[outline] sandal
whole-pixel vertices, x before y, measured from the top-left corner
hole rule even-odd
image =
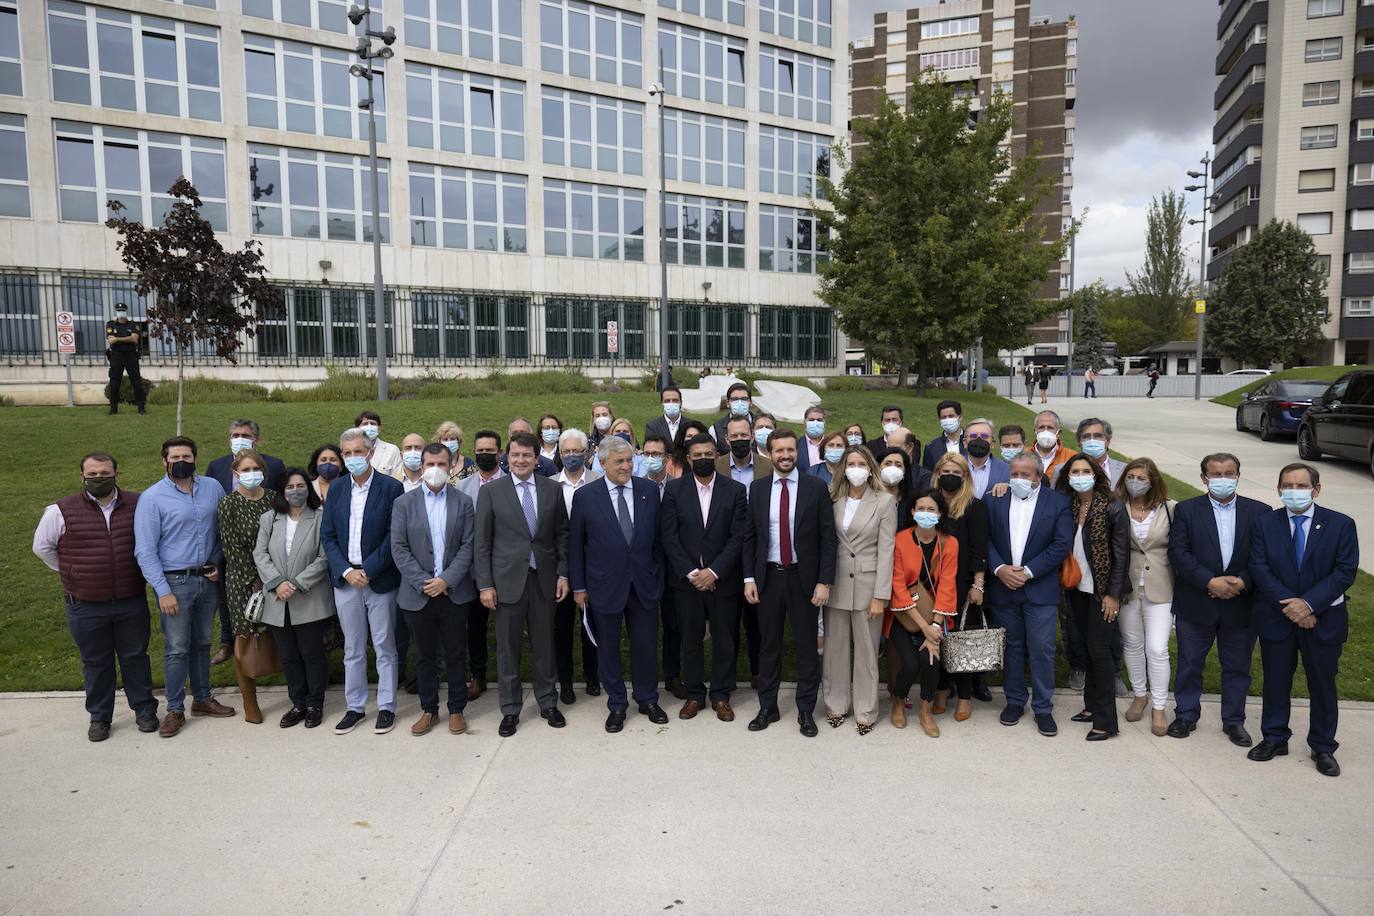
[[[875,727],[871,724],[867,724],[859,722],[856,722],[856,730],[859,735],[866,735]]]
[[[844,721],[847,715],[840,714],[842,715],[827,714],[826,718],[829,725],[833,728],[838,728]]]

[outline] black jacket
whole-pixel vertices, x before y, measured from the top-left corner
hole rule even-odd
[[[1129,569],[1131,526],[1128,511],[1121,501],[1109,498],[1105,513],[1101,515],[1090,513],[1083,532],[1083,548],[1093,575],[1094,594],[1098,597],[1113,597],[1123,600],[1130,594]],[[1094,533],[1098,524],[1106,524],[1109,556],[1105,561],[1096,555]],[[1077,527],[1077,503],[1070,500],[1070,512],[1075,530]],[[1097,572],[1105,567],[1108,571],[1105,584]],[[1105,498],[1095,495],[1094,500]]]
[[[827,486],[817,477],[799,472],[794,493],[790,496],[794,500],[793,549],[799,577],[808,592],[818,583],[830,586],[834,580],[837,544],[832,504]],[[749,508],[752,536],[744,551],[745,575],[754,578],[760,589],[765,584],[768,568],[770,498],[774,474],[754,480],[749,495]]]
[[[740,594],[744,574],[742,560],[746,544],[752,537],[748,513],[745,487],[726,476],[716,474],[713,486],[708,520],[703,528],[696,480],[691,474],[686,474],[666,484],[660,513],[661,539],[667,562],[669,584],[673,588],[690,591],[696,588],[685,578],[692,570],[710,568],[718,577],[716,593],[727,595]]]
[[[225,455],[211,460],[205,475],[218,481],[226,494],[232,493],[234,489],[231,463],[232,455]],[[285,469],[283,460],[264,453],[260,453],[266,465],[263,486],[276,492],[280,492]]]
[[[1210,497],[1205,494],[1179,502],[1174,509],[1168,551],[1169,561],[1174,575],[1173,612],[1177,617],[1202,626],[1220,625],[1235,628],[1249,627],[1256,591],[1249,569],[1253,532],[1260,519],[1273,510],[1262,502],[1237,495],[1235,499],[1235,528],[1233,549],[1229,565],[1223,566],[1218,532]],[[1212,598],[1207,595],[1207,584],[1212,578],[1223,575],[1236,576],[1244,581],[1245,589],[1236,597],[1229,599]]]

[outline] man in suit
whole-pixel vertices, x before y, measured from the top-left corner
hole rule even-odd
[[[1021,720],[1028,697],[1024,665],[1028,656],[1033,685],[1032,708],[1039,733],[1048,737],[1058,733],[1053,714],[1055,624],[1060,597],[1059,570],[1072,545],[1073,527],[1068,499],[1042,484],[1044,469],[1037,455],[1025,452],[1011,460],[1009,493],[989,501],[988,567],[990,571],[988,598],[1006,632],[1004,673],[1007,704],[999,717],[1003,725],[1014,726]]]
[[[712,664],[709,699],[719,720],[729,722],[735,718],[730,702],[736,676],[743,551],[750,534],[745,487],[716,472],[716,445],[708,435],[700,434],[689,441],[687,454],[692,472],[669,482],[663,494],[661,530],[669,584],[672,589],[682,637],[682,663],[688,697],[678,716],[681,720],[695,717],[707,700],[703,644],[708,619],[712,643]]]
[[[962,407],[959,401],[951,400],[943,400],[937,404],[937,418],[942,432],[941,436],[928,443],[924,451],[921,465],[932,472],[936,463],[945,453],[956,452],[967,458],[962,421]]]
[[[965,430],[965,451],[970,469],[974,498],[984,499],[992,488],[1009,482],[1010,476],[1008,462],[992,455],[995,432],[993,422],[983,417],[969,423]]]
[[[676,591],[665,586],[661,601],[662,645],[662,671],[665,689],[679,699],[688,700],[688,692],[682,680],[682,663],[681,630],[675,601]],[[643,441],[640,454],[640,469],[642,478],[655,484],[661,503],[668,484],[672,479],[667,474],[667,459],[671,449],[670,441],[654,433]]]
[[[469,700],[475,700],[486,690],[488,667],[488,635],[490,611],[481,601],[470,604],[467,620],[467,655],[469,678],[467,687]],[[502,441],[500,434],[494,430],[482,429],[475,434],[473,441],[476,472],[460,480],[457,485],[457,490],[469,500],[475,512],[479,491],[488,484],[504,476],[500,464]]]
[[[418,683],[422,713],[412,727],[412,736],[428,734],[438,719],[438,654],[444,650],[448,683],[448,726],[450,734],[462,734],[467,727],[463,712],[467,703],[466,677],[466,611],[477,596],[471,573],[473,557],[474,510],[468,499],[447,483],[453,458],[445,445],[429,442],[422,451],[422,487],[398,497],[393,510],[391,538],[392,555],[401,578],[397,602],[404,612],[416,646]]]
[[[1077,426],[1076,438],[1080,451],[1088,456],[1107,474],[1111,488],[1116,487],[1124,471],[1125,463],[1110,456],[1109,449],[1112,436],[1112,428],[1110,422],[1094,417],[1083,419]],[[1053,468],[1051,475],[1052,483],[1056,482],[1063,462]]]
[[[735,382],[727,389],[726,400],[728,407],[727,413],[716,421],[712,427],[712,434],[723,454],[728,447],[728,425],[731,420],[741,418],[752,422],[752,400],[749,386],[742,382]]]
[[[559,469],[556,463],[551,459],[540,454],[538,454],[534,474],[543,477],[553,477],[557,475]],[[508,424],[507,441],[518,432],[533,434],[533,428],[529,420],[524,417],[517,417]],[[500,459],[501,469],[504,473],[509,473],[507,456],[502,455]]]
[[[754,480],[771,477],[773,470],[772,462],[766,455],[755,453],[750,419],[746,418],[731,418],[728,427],[726,447],[717,449],[720,453],[715,462],[716,474],[741,484],[745,489],[746,501]],[[757,689],[760,675],[759,658],[761,641],[757,606],[746,602],[740,606],[740,618],[744,627],[751,678],[751,687]]]
[[[605,477],[574,494],[568,539],[569,570],[575,601],[584,613],[591,612],[598,644],[598,667],[606,693],[609,713],[604,727],[609,734],[622,731],[628,703],[619,650],[622,617],[629,635],[633,698],[639,711],[656,724],[665,724],[669,719],[658,703],[658,610],[663,588],[663,556],[658,534],[660,505],[657,485],[645,479],[632,477],[634,448],[617,436],[604,437],[597,451]]]
[[[363,410],[355,418],[355,427],[363,430],[373,447],[372,458],[373,467],[385,475],[398,479],[401,477],[402,459],[399,448],[394,444],[380,438],[381,421],[378,413],[371,410]]]
[[[805,410],[804,419],[805,435],[799,439],[797,466],[804,473],[810,468],[825,463],[821,445],[825,434],[827,411],[818,405],[813,405]]]
[[[920,441],[908,428],[900,426],[885,436],[885,449],[875,454],[876,461],[880,463],[887,450],[897,449],[907,454],[909,466],[908,476],[910,491],[916,494],[933,487],[933,476],[930,469],[926,468],[919,459],[920,453]]]
[[[644,439],[646,443],[651,437],[658,436],[666,439],[670,445],[675,442],[679,426],[682,421],[681,411],[682,397],[680,389],[674,385],[670,385],[661,391],[660,396],[662,414],[648,421],[644,431]]]
[[[363,722],[368,689],[367,645],[370,634],[378,672],[376,733],[383,734],[394,729],[397,676],[393,622],[400,579],[391,552],[391,520],[394,502],[403,492],[399,481],[375,469],[372,437],[356,426],[342,433],[339,450],[350,478],[335,482],[325,503],[320,537],[330,568],[339,623],[344,635],[345,697],[348,710],[335,728],[335,734],[346,734]]]
[[[890,405],[882,407],[880,414],[881,434],[865,444],[876,461],[880,461],[888,446],[886,437],[904,425],[904,411],[900,406]]]
[[[554,623],[555,604],[568,594],[567,516],[558,482],[535,473],[539,444],[530,432],[520,431],[510,438],[505,451],[510,474],[478,489],[474,575],[481,603],[496,616],[498,682],[503,716],[498,733],[507,738],[516,732],[523,701],[520,673],[521,643],[527,626],[532,654],[534,693],[543,718],[555,729],[567,724],[557,705]]]
[[[1250,760],[1265,761],[1287,754],[1292,681],[1301,655],[1310,698],[1308,742],[1317,771],[1326,776],[1337,777],[1341,772],[1335,757],[1338,710],[1336,679],[1342,648],[1348,634],[1348,591],[1355,579],[1359,561],[1358,535],[1353,518],[1316,504],[1321,492],[1319,471],[1307,464],[1294,463],[1279,472],[1278,490],[1283,507],[1260,518],[1255,530],[1249,567],[1258,593],[1252,616],[1259,639],[1263,674],[1262,741],[1247,753]]]
[[[744,555],[744,597],[758,608],[761,637],[759,688],[760,711],[748,729],[759,732],[778,720],[777,695],[781,677],[784,624],[790,620],[796,653],[798,725],[803,736],[813,737],[818,733],[813,717],[821,676],[816,636],[818,609],[825,606],[834,577],[837,545],[832,505],[827,487],[819,478],[796,471],[797,435],[789,429],[775,430],[768,443],[774,473],[751,484],[749,507],[753,537],[746,541]]]
[[[1200,716],[1205,660],[1215,640],[1221,669],[1221,716],[1223,731],[1236,746],[1250,747],[1253,741],[1244,726],[1246,701],[1251,682],[1251,666],[1256,637],[1250,620],[1256,591],[1249,569],[1253,533],[1260,519],[1271,511],[1268,505],[1236,494],[1241,468],[1239,459],[1230,453],[1216,453],[1201,459],[1201,474],[1207,494],[1182,501],[1175,507],[1171,524],[1168,554],[1174,577],[1173,604],[1177,642],[1177,669],[1175,677],[1176,719],[1168,726],[1168,735],[1184,739],[1196,729]]]

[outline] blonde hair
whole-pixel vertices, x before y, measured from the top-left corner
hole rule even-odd
[[[947,504],[950,518],[960,519],[974,499],[971,472],[967,462],[960,454],[948,452],[937,460],[932,470],[932,482],[937,489],[941,469],[950,464],[962,472],[962,484],[959,490],[952,494],[942,493]]]
[[[847,446],[839,464],[840,472],[832,475],[830,494],[833,502],[845,497],[848,493],[849,483],[844,471],[848,466],[848,459],[851,454],[858,454],[862,456],[869,471],[869,477],[864,486],[879,494],[890,492],[879,479],[878,467],[871,454],[864,445],[858,446]]]
[[[435,442],[440,442],[445,438],[453,438],[458,440],[460,450],[464,441],[464,437],[462,429],[455,421],[445,420],[436,428],[433,440]]]
[[[611,426],[606,434],[612,437],[616,436],[617,428],[623,425],[630,436],[630,445],[637,449],[635,430],[632,422],[626,417],[620,417],[614,419]]]

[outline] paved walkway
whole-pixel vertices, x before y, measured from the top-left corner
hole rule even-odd
[[[1068,717],[1077,703],[1061,695],[1058,738],[1042,739],[1027,720],[1013,730],[998,725],[995,704],[980,704],[968,723],[942,716],[943,738],[881,725],[861,739],[850,724],[807,741],[795,731],[791,690],[783,690],[783,721],[760,735],[745,730],[757,704],[741,690],[735,724],[701,717],[660,727],[634,715],[621,735],[603,733],[604,704],[584,697],[568,710],[568,728],[549,730],[529,706],[518,735],[501,740],[494,696],[473,703],[470,735],[408,735],[417,704],[405,696],[397,731],[387,736],[275,727],[288,702],[280,690],[264,692],[268,725],[194,718],[176,740],[140,734],[123,708],[107,743],[87,744],[79,696],[0,696],[0,861],[0,913],[238,914],[267,908],[289,913],[449,914],[844,913],[912,906],[940,913],[1369,913],[1374,890],[1374,769],[1374,705],[1345,704],[1341,725],[1345,774],[1337,780],[1318,776],[1298,740],[1290,757],[1251,763],[1220,734],[1215,703],[1204,703],[1202,728],[1187,740],[1154,737],[1138,722],[1109,743],[1087,744]],[[327,724],[341,709],[341,694],[330,691]],[[1303,734],[1307,709],[1299,706],[1293,726]]]
[[[1150,399],[1142,398],[1054,398],[1048,406],[1059,414],[1070,437],[1079,420],[1094,415],[1110,421],[1114,427],[1113,450],[1128,456],[1153,458],[1163,471],[1199,487],[1199,461],[1207,453],[1227,450],[1242,459],[1242,477],[1239,493],[1278,506],[1276,487],[1280,468],[1298,459],[1295,441],[1262,442],[1255,433],[1238,432],[1234,427],[1234,409],[1204,401],[1196,402],[1189,399]],[[1330,458],[1318,463],[1323,485],[1322,504],[1350,515],[1355,518],[1362,546],[1361,568],[1374,574],[1374,482],[1366,465]],[[1030,409],[1042,409],[1037,401]]]

